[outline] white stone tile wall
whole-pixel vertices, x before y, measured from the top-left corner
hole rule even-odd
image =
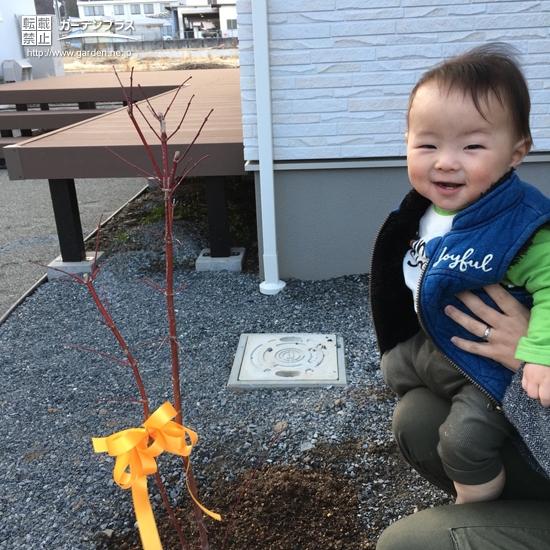
[[[465,0],[268,0],[274,153],[276,160],[336,159],[404,156],[405,111],[409,92],[423,72],[441,60],[488,41],[503,41],[512,44],[520,51],[522,64],[529,83],[533,103],[531,124],[536,151],[550,151],[550,1]],[[245,155],[246,160],[258,160],[251,0],[237,0]]]

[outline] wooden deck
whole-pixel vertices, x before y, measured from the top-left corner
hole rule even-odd
[[[56,109],[54,110],[48,110],[14,111],[0,112],[0,130],[10,130],[28,128],[46,130],[52,130],[80,122],[97,116],[106,112],[106,109]]]
[[[35,131],[54,130],[97,116],[124,104],[125,98],[114,70],[112,70],[105,73],[72,74],[53,78],[45,78],[0,85],[0,103],[3,107],[0,111],[0,159],[4,159],[3,146],[17,144],[21,141],[19,134],[25,137],[36,135]],[[135,72],[134,83],[139,83],[143,92],[136,89],[134,101],[143,99],[143,93],[150,97],[172,90],[181,84],[183,74],[179,71],[162,71],[158,72]],[[118,75],[127,87],[130,82],[130,72],[123,72]],[[97,109],[98,103],[102,109]]]
[[[86,256],[74,183],[74,179],[137,177],[143,176],[142,170],[153,174],[151,162],[127,113],[126,106],[90,119],[3,148],[10,180],[48,179],[63,262],[82,262]],[[228,257],[230,253],[228,221],[225,199],[225,177],[245,174],[242,130],[239,69],[209,69],[190,71],[175,71],[178,85],[191,76],[174,101],[174,90],[149,98],[155,112],[164,112],[173,100],[166,122],[168,135],[175,131],[193,96],[194,97],[181,127],[170,141],[169,161],[175,151],[186,152],[211,109],[212,113],[184,162],[188,166],[205,157],[193,171],[192,176],[205,176],[211,253],[212,257]],[[159,141],[155,134],[159,127],[149,111],[147,103],[142,100],[139,105],[150,121],[152,130],[134,108],[141,128],[158,162],[162,161]],[[134,85],[143,82],[142,77],[151,82],[164,79],[164,72],[158,73],[135,73]],[[52,91],[44,89],[42,95],[37,92],[36,103],[44,103],[54,97],[47,95]],[[101,94],[94,93],[89,96],[91,101],[101,101]],[[0,91],[0,103],[6,100]],[[134,99],[140,97],[136,90]]]
[[[139,175],[139,171],[117,158],[113,152],[143,169],[150,171],[150,162],[124,107],[91,119],[63,128],[4,149],[10,179],[54,179],[77,178],[130,177]],[[192,150],[191,157],[196,160],[208,154],[193,173],[205,176],[223,176],[244,174],[244,163],[239,79],[241,72],[237,69],[208,69],[210,70],[177,71],[179,83],[191,76],[187,86],[182,89],[172,106],[167,119],[167,132],[174,131],[192,96],[194,97],[183,125],[170,142],[171,154],[177,150],[183,153],[191,142],[210,109],[214,110]],[[156,156],[160,161],[160,146],[157,138],[135,110],[142,129]],[[175,93],[171,91],[152,98],[151,102],[155,111],[165,111]],[[140,102],[141,109],[152,119],[144,102]],[[152,120],[153,129],[159,128],[157,122]]]
[[[109,71],[104,73],[93,73],[71,74],[63,76],[0,84],[0,104],[44,104],[69,103],[122,102],[124,98],[114,71]],[[183,71],[172,70],[168,71],[134,72],[134,82],[140,84],[148,96],[158,95],[175,88],[182,82]],[[121,72],[119,75],[124,85],[129,86],[130,72]],[[139,92],[135,96],[136,100],[143,99]]]

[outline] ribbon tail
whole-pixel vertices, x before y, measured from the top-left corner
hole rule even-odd
[[[223,520],[220,514],[213,512],[209,510],[202,505],[198,501],[193,494],[190,487],[188,479],[188,470],[190,466],[190,462],[188,460],[186,471],[186,483],[189,494],[196,505],[205,513],[209,516],[218,521]]]
[[[221,521],[221,515],[216,513],[209,510],[199,503],[192,493],[188,482],[186,478],[186,482],[189,494],[197,506],[205,513],[214,519]]]
[[[134,508],[139,530],[140,536],[142,542],[143,550],[162,550],[162,546],[158,532],[153,512],[150,503],[147,488],[147,480],[146,476],[141,476],[135,480],[132,486],[132,493]]]

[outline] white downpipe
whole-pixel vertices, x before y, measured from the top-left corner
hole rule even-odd
[[[279,279],[275,209],[274,173],[272,122],[270,69],[269,62],[269,36],[267,0],[253,0],[252,5],[252,12],[257,118],[258,133],[259,167],[261,206],[262,227],[264,280],[260,285],[261,294],[273,295],[277,294],[285,287],[285,283]]]

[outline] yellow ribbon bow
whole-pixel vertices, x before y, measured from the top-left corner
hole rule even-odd
[[[104,438],[92,438],[94,452],[107,452],[116,459],[113,475],[115,482],[123,489],[131,488],[136,517],[144,550],[163,550],[148,495],[146,476],[157,471],[156,457],[165,451],[182,456],[189,456],[193,446],[198,440],[197,433],[171,420],[177,413],[169,401],[160,407],[142,424],[143,428],[133,428],[121,431]],[[221,516],[211,512],[198,503],[190,492],[192,498],[203,511],[217,520],[221,520]]]

